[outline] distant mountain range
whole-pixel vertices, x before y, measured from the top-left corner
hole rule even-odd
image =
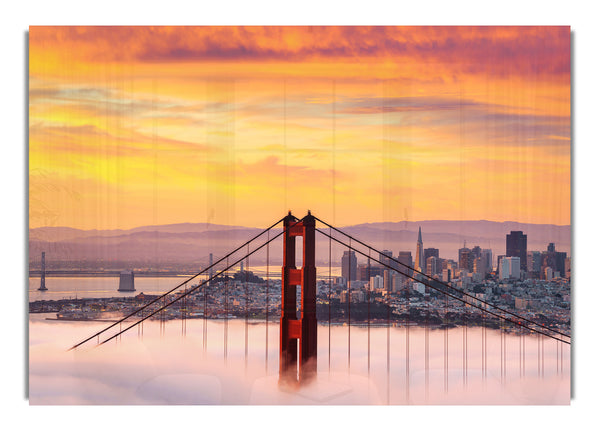
[[[82,230],[65,227],[42,227],[29,229],[29,262],[36,267],[40,260],[41,252],[45,250],[47,262],[68,261],[82,261],[95,262],[98,268],[111,261],[139,262],[158,267],[167,263],[182,263],[203,266],[208,265],[208,253],[213,253],[215,261],[262,231],[263,229],[202,223],[183,223],[177,224],[138,227],[126,230]],[[477,246],[493,249],[494,257],[505,253],[506,235],[513,230],[523,231],[528,236],[528,250],[546,250],[548,243],[555,242],[556,250],[571,253],[571,225],[530,224],[511,222],[426,220],[428,221],[371,223],[342,227],[340,229],[377,249],[391,250],[396,257],[400,250],[412,251],[414,260],[418,230],[421,226],[424,248],[439,248],[441,258],[458,259],[458,249],[465,245],[470,248]],[[317,261],[322,264],[329,260],[329,239],[317,233]],[[282,241],[279,237],[269,244],[270,262],[274,265],[281,265]],[[345,248],[332,241],[331,247],[333,264],[338,266]],[[266,261],[266,247],[250,258],[250,265],[263,265]],[[280,227],[270,232],[270,238],[282,231]],[[367,259],[358,254],[359,262]],[[325,232],[329,233],[329,228],[321,228]],[[257,246],[261,244],[257,242],[250,245]],[[243,254],[234,255],[240,259]]]

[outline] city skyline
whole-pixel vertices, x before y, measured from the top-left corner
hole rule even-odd
[[[423,384],[420,378],[411,383],[409,370],[423,370],[425,375],[424,387],[435,395],[444,384],[444,393],[448,394],[448,377],[459,373],[456,363],[449,368],[448,361],[459,359],[455,352],[451,355],[448,349],[449,336],[454,333],[452,344],[460,345],[457,335],[462,337],[462,388],[469,379],[468,392],[472,393],[473,381],[486,380],[487,372],[496,373],[496,357],[500,360],[499,372],[504,382],[511,374],[513,379],[537,375],[535,386],[546,380],[543,374],[563,376],[564,367],[570,366],[568,352],[563,356],[563,348],[557,344],[556,355],[552,349],[540,356],[540,332],[537,338],[537,364],[536,368],[534,336],[523,331],[521,319],[540,328],[525,327],[529,331],[553,331],[560,339],[551,334],[542,333],[569,345],[570,333],[570,274],[565,277],[553,270],[550,277],[535,279],[512,273],[501,276],[478,270],[471,274],[452,266],[447,267],[454,275],[441,278],[436,274],[427,275],[414,273],[410,280],[395,270],[396,264],[394,253],[385,249],[373,250],[373,257],[377,262],[366,273],[360,272],[359,281],[346,281],[343,276],[317,276],[315,269],[315,241],[303,242],[305,256],[312,256],[302,260],[302,268],[296,268],[295,254],[285,238],[286,247],[283,251],[292,261],[284,261],[284,269],[279,278],[276,270],[269,281],[268,270],[265,278],[256,277],[243,266],[230,277],[221,277],[211,284],[210,293],[199,284],[190,286],[182,280],[173,290],[153,294],[129,292],[126,296],[96,297],[90,287],[78,291],[84,295],[80,299],[44,300],[30,302],[30,313],[57,313],[55,319],[63,322],[98,321],[106,326],[105,318],[119,316],[120,320],[110,324],[106,329],[117,328],[121,331],[120,323],[137,313],[137,318],[150,318],[145,325],[147,334],[153,326],[159,329],[163,344],[167,326],[178,331],[175,336],[184,338],[188,327],[197,329],[202,324],[202,349],[206,358],[207,346],[211,346],[213,356],[232,365],[244,345],[246,368],[252,359],[265,360],[261,370],[270,383],[269,394],[279,394],[276,377],[269,375],[269,359],[277,356],[276,352],[269,353],[268,341],[259,347],[260,354],[256,354],[256,337],[248,337],[250,326],[266,332],[258,340],[269,340],[267,326],[280,324],[281,335],[285,329],[284,312],[291,313],[290,328],[292,340],[299,337],[299,323],[310,308],[304,304],[305,298],[312,298],[313,304],[311,318],[314,324],[311,341],[314,348],[314,362],[308,361],[307,372],[319,382],[327,374],[327,363],[323,360],[336,351],[327,348],[327,337],[323,336],[325,331],[342,330],[328,343],[346,341],[342,366],[338,355],[336,369],[353,369],[371,377],[371,355],[374,363],[388,355],[387,381],[390,382],[390,330],[402,335],[394,344],[398,347],[405,340],[407,352],[402,349],[392,354],[392,361],[404,368],[407,378],[402,382],[403,395],[387,392],[387,396],[376,402],[392,404],[437,403],[428,397],[414,398],[416,388]],[[361,354],[363,361],[357,360],[357,337],[364,342],[365,324],[369,335],[373,324],[373,336],[384,335],[387,327],[387,348],[384,343],[377,347],[367,339],[367,353]],[[514,394],[510,391],[494,391],[492,398],[471,400],[466,403],[480,404],[510,399]],[[425,352],[419,351],[420,361],[408,354],[409,332],[413,343],[425,343]],[[441,361],[442,356],[431,352],[442,347],[441,333],[444,333],[444,374],[435,364],[430,370],[430,362]],[[36,388],[35,403],[55,403],[54,399],[47,396],[47,391]],[[236,326],[244,325],[246,335],[230,345],[229,338]],[[560,398],[552,397],[552,404],[568,403],[568,385],[564,383]],[[507,338],[518,341],[519,349],[512,348],[507,374]],[[96,339],[103,331],[98,332],[72,346],[76,350],[89,341],[96,343]],[[103,335],[102,345],[114,339],[120,344],[121,334]],[[189,296],[182,305],[172,307],[168,311],[164,308],[174,304],[180,294]],[[492,353],[489,348],[499,343],[490,341],[498,335],[502,348],[500,352]],[[280,355],[286,354],[282,342],[272,335],[271,344],[280,347]],[[224,404],[232,393],[226,391],[214,398]],[[352,240],[346,246],[350,250],[356,250],[357,243],[345,232],[343,237]],[[137,335],[137,342],[147,339],[142,325]],[[282,356],[279,357],[279,386],[286,373],[282,374]],[[170,399],[169,403],[182,403],[181,394]],[[482,342],[474,350],[467,350],[467,336],[472,349],[473,343]],[[136,341],[136,333],[129,333],[126,343]],[[548,254],[557,252],[553,243],[547,246]],[[435,258],[437,250],[430,247],[425,250]],[[312,293],[306,293],[305,288],[308,282],[312,283]],[[284,306],[284,292],[286,300],[292,300],[292,307]],[[197,388],[194,393],[204,396],[209,393]],[[250,404],[258,403],[254,397],[244,398]],[[136,400],[137,392],[122,400]],[[302,292],[300,296],[295,283],[302,283]],[[514,356],[518,350],[519,367],[515,365]],[[298,319],[298,298],[303,299]],[[214,343],[223,335],[222,346]],[[543,398],[536,396],[534,403],[543,402]],[[520,320],[506,319],[505,313]],[[296,219],[290,213],[289,218],[293,224]],[[83,278],[79,285],[90,283]],[[482,251],[477,245],[472,252]],[[255,353],[249,355],[250,344]],[[455,402],[461,403],[465,401],[459,397]],[[524,337],[528,339],[526,353]],[[321,361],[316,361],[318,349]],[[291,393],[302,389],[296,386]],[[314,400],[326,404],[328,400]],[[172,377],[167,379],[172,388]],[[491,314],[484,318],[483,311]],[[152,391],[153,397],[160,393]],[[354,334],[350,342],[352,327]],[[230,352],[234,357],[228,360]],[[417,234],[420,241],[422,232]],[[317,337],[321,340],[318,348]],[[175,325],[167,323],[174,320]],[[305,334],[303,325],[301,334]]]
[[[570,27],[30,27],[29,226],[65,226],[87,229],[111,229],[189,221],[258,226],[271,215],[312,210],[339,226],[367,222],[434,219],[516,221],[570,225]]]

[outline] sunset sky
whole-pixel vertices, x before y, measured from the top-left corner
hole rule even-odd
[[[29,227],[64,226],[86,229],[125,229],[143,225],[189,222],[201,222],[266,227],[290,210],[300,217],[309,209],[321,218],[339,226],[369,222],[436,219],[514,221],[529,223],[570,224],[571,127],[570,112],[570,27],[30,27],[29,42]]]

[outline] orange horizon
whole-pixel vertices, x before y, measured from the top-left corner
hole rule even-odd
[[[29,38],[29,227],[68,226],[84,229],[121,229],[136,226],[193,222],[262,227],[266,214],[306,213],[305,207],[337,226],[392,220],[517,220],[521,223],[571,225],[570,28],[543,27],[31,27]]]

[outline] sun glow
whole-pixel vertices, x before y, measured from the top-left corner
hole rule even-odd
[[[129,228],[140,225],[185,222],[210,222],[260,226],[291,209],[304,213],[308,208],[338,225],[366,222],[433,219],[462,219],[515,220],[528,223],[570,224],[570,36],[568,27],[174,27],[30,27],[30,103],[30,226],[59,225],[88,229]]]

